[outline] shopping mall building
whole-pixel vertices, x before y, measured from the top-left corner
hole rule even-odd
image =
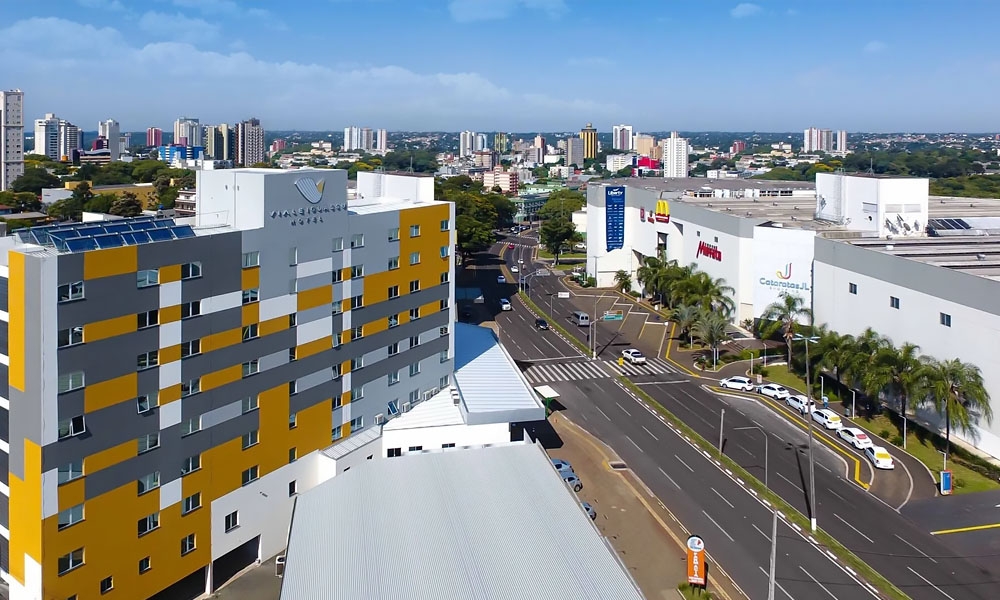
[[[840,333],[856,335],[869,326],[898,344],[909,342],[919,345],[922,353],[940,359],[958,358],[979,365],[1000,416],[1000,257],[1000,200],[928,197],[928,179],[819,173],[816,183],[744,180],[669,179],[665,180],[629,179],[597,182],[587,187],[587,270],[604,286],[612,286],[617,270],[631,272],[636,290],[641,288],[634,276],[647,256],[692,265],[734,288],[735,322],[757,318],[784,292],[799,296],[814,311],[815,322]],[[981,420],[972,431],[954,433],[995,457],[1000,457],[1000,417],[991,424]],[[937,424],[938,416],[924,411],[920,417]]]

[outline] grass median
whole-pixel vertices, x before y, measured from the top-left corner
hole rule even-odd
[[[584,354],[589,355],[591,349],[559,324],[555,322],[555,318],[547,314],[525,293],[518,292],[518,295],[522,302],[532,310],[537,315],[543,318],[548,317],[547,320],[550,328],[553,328],[561,334]]]
[[[659,412],[688,437],[701,449],[707,452],[744,481],[759,494],[785,515],[788,520],[795,523],[808,533],[810,526],[809,519],[764,485],[756,478],[727,456],[719,453],[718,449],[627,378],[619,375],[618,381],[633,393]],[[865,562],[820,528],[813,534],[818,542],[827,548],[842,561],[887,597],[896,600],[909,600],[908,596]]]

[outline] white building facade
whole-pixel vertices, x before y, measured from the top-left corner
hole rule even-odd
[[[7,190],[15,180],[23,174],[24,170],[23,125],[23,91],[16,90],[0,91],[0,191]]]
[[[663,152],[663,166],[665,178],[679,178],[688,176],[688,167],[689,143],[687,139],[679,137],[677,132],[672,132],[669,138],[665,138],[662,142],[664,147]]]
[[[633,126],[622,124],[613,126],[612,139],[612,147],[616,150],[623,150],[628,151],[633,149]]]

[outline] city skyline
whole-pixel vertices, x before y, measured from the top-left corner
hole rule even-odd
[[[80,0],[52,6],[5,2],[8,25],[0,29],[0,58],[7,74],[0,87],[24,89],[26,120],[54,112],[77,124],[113,117],[125,131],[142,131],[151,126],[165,128],[181,114],[197,114],[204,123],[227,122],[253,113],[272,129],[336,130],[357,122],[377,122],[389,130],[574,130],[591,121],[603,132],[616,123],[631,123],[637,131],[698,130],[799,131],[821,118],[851,131],[988,131],[996,127],[987,106],[948,92],[976,75],[988,97],[1000,86],[981,74],[1000,70],[1000,63],[967,60],[985,52],[991,18],[1000,16],[1000,6],[978,3],[978,19],[968,20],[966,11],[943,11],[938,4],[914,3],[905,14],[888,5],[848,2],[829,7],[785,1],[751,3],[715,2],[666,7],[650,1],[632,11],[650,16],[633,23],[634,38],[654,40],[667,31],[680,47],[697,48],[696,59],[672,63],[670,77],[648,77],[662,63],[657,49],[643,70],[597,45],[550,59],[550,69],[524,70],[515,60],[483,62],[479,54],[455,49],[474,46],[501,28],[512,45],[532,42],[540,26],[553,46],[580,42],[580,32],[590,28],[596,37],[618,14],[612,4],[581,7],[565,0],[444,1],[414,6],[395,0],[373,0],[362,3],[322,2],[300,11],[279,13],[267,2],[160,0],[144,12],[116,0]],[[332,52],[325,24],[331,19],[378,24],[384,43],[372,44],[366,28],[345,29]],[[671,94],[679,80],[688,88],[716,89],[721,76],[727,90],[786,89],[786,102],[767,94]],[[909,32],[928,27],[962,29],[963,37],[946,42],[914,38]],[[707,44],[723,37],[755,47],[754,68],[748,68],[733,44]],[[66,95],[66,89],[86,89],[97,75],[114,94]],[[804,44],[800,31],[830,32]],[[648,102],[634,102],[623,90],[641,91]],[[864,98],[865,110],[852,109],[848,98]],[[79,40],[99,40],[86,52],[80,52]],[[581,77],[597,83],[578,86]]]

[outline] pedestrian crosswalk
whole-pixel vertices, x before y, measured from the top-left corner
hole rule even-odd
[[[635,376],[650,375],[675,374],[676,370],[665,361],[661,359],[647,359],[647,363],[643,365],[633,365],[627,362],[619,366],[616,360],[580,361],[531,365],[523,373],[531,384],[540,384],[561,381],[581,380],[606,378],[618,375]]]

